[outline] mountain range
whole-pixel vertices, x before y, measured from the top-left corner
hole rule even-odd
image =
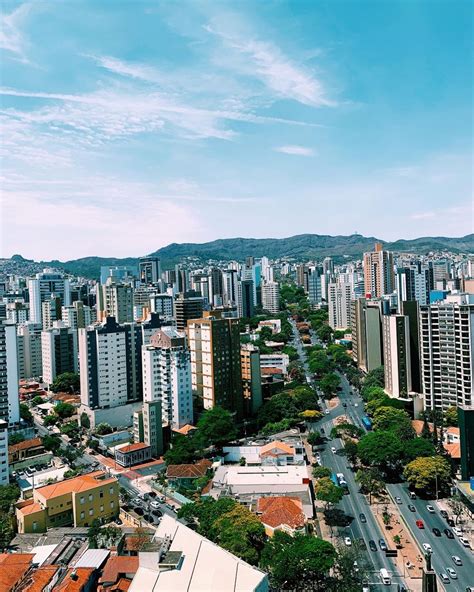
[[[173,243],[149,254],[160,257],[163,269],[169,268],[186,257],[195,257],[203,261],[210,259],[219,260],[236,260],[241,261],[250,256],[259,257],[266,256],[271,259],[290,258],[303,261],[331,256],[338,260],[360,258],[365,251],[372,250],[375,242],[381,242],[386,250],[424,254],[434,251],[449,251],[455,253],[474,253],[474,233],[460,238],[440,237],[425,237],[408,240],[401,239],[394,242],[388,242],[372,237],[367,237],[357,234],[346,236],[336,236],[309,234],[303,234],[279,239],[270,238],[266,239],[238,238],[221,239],[205,243]],[[38,262],[39,265],[61,268],[72,274],[98,279],[101,266],[132,265],[137,263],[138,257],[114,258],[94,256],[62,262],[56,260],[48,262]],[[11,260],[26,261],[19,255],[14,255]]]

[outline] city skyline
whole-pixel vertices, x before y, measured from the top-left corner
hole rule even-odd
[[[467,2],[450,3],[394,2],[380,6],[373,2],[341,3],[196,3],[116,3],[113,7],[82,1],[68,4],[6,2],[3,6],[2,120],[4,157],[2,257],[18,253],[37,259],[71,258],[98,254],[117,257],[147,253],[172,242],[199,242],[232,236],[280,237],[302,233],[375,235],[385,240],[431,235],[460,236],[472,232],[471,167],[472,89],[468,56],[473,43]]]

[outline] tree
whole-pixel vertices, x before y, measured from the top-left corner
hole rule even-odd
[[[26,440],[22,433],[14,433],[10,436],[9,437],[8,442],[9,446],[12,445],[17,444]]]
[[[294,421],[287,419],[280,420],[282,421],[267,424],[259,431],[263,436],[267,436],[288,430],[294,425]]]
[[[358,445],[358,454],[361,461],[364,465],[377,467],[385,471],[392,466],[397,465],[401,460],[403,449],[403,443],[392,432],[382,431],[372,432],[365,435],[360,441]]]
[[[389,513],[387,507],[385,507],[382,514],[382,518],[384,525],[388,528],[391,522],[392,514]]]
[[[358,447],[356,443],[352,440],[347,440],[344,445],[344,449],[346,456],[351,463],[355,464],[357,458],[358,452]]]
[[[337,558],[332,572],[332,576],[327,585],[325,592],[359,592],[364,589],[363,582],[368,579],[369,575],[366,565],[358,550],[354,547],[340,547],[337,551]],[[354,566],[357,560],[357,570]]]
[[[171,446],[164,455],[164,459],[167,465],[187,464],[192,463],[198,458],[197,449],[193,436],[186,436],[179,434],[174,434],[172,438]]]
[[[262,555],[261,565],[269,574],[272,585],[275,589],[282,590],[304,591],[311,590],[322,590],[329,571],[334,565],[336,557],[336,549],[328,542],[313,536],[298,534],[293,537],[286,533],[277,531],[264,548]]]
[[[103,422],[98,424],[94,430],[96,435],[106,435],[110,433],[112,433],[113,429],[112,428],[108,423]]]
[[[91,425],[89,415],[88,417],[87,413],[83,412],[80,417],[80,423],[82,427],[86,429],[90,429]]]
[[[61,446],[61,440],[58,436],[54,435],[46,435],[42,437],[42,443],[45,449],[52,452],[55,454],[57,453]]]
[[[76,410],[74,406],[69,403],[63,402],[59,402],[54,408],[54,412],[59,418],[64,419],[70,417],[75,414]]]
[[[34,397],[31,399],[30,404],[32,407],[35,407],[45,402],[44,398],[38,395]]]
[[[437,455],[432,457],[419,457],[412,461],[406,466],[403,474],[410,485],[416,489],[434,492],[436,487],[440,489],[448,484],[450,480],[450,467],[449,462],[443,457]]]
[[[78,436],[79,432],[79,428],[76,422],[70,421],[72,422],[68,422],[60,427],[60,429],[61,433],[66,435],[71,438],[75,438]]]
[[[324,394],[326,398],[330,398],[335,395],[336,390],[340,383],[340,379],[338,375],[334,373],[331,373],[326,375],[320,380],[319,385],[321,390]]]
[[[100,520],[96,518],[92,521],[91,525],[88,530],[88,538],[89,548],[94,549],[99,548],[99,542],[98,542],[100,531]]]
[[[326,502],[326,507],[337,503],[341,501],[344,494],[344,490],[340,487],[336,486],[329,477],[324,477],[315,482],[315,490],[316,496],[318,500]]]
[[[444,418],[446,426],[454,426],[454,427],[458,426],[458,411],[456,406],[452,406],[448,408],[447,408],[444,415]]]
[[[318,431],[314,431],[309,434],[307,439],[308,443],[309,444],[313,446],[319,444],[323,443],[323,439],[320,432]]]
[[[458,524],[459,519],[462,514],[467,510],[466,506],[462,499],[458,494],[447,499],[447,502],[456,518],[455,523]]]
[[[307,421],[314,422],[322,418],[322,414],[320,411],[314,410],[310,409],[312,410],[307,410],[300,412],[299,416],[304,420]]]
[[[371,504],[372,499],[372,495],[379,496],[385,489],[385,484],[379,470],[372,468],[357,471],[355,478],[360,486],[362,493],[369,495],[369,504]]]
[[[320,376],[329,373],[333,370],[334,366],[327,356],[325,352],[321,350],[319,350],[310,355],[308,363],[309,368],[311,372]]]
[[[80,378],[78,374],[69,372],[61,374],[57,376],[51,385],[50,390],[55,393],[60,392],[71,392],[75,393],[80,391]]]
[[[409,440],[404,443],[403,454],[404,459],[407,463],[419,457],[429,457],[435,455],[435,447],[431,441],[420,437]]]
[[[409,415],[405,411],[391,407],[382,406],[376,409],[373,415],[373,430],[391,431],[402,440],[409,440],[415,436],[415,432],[412,426]]]
[[[332,340],[333,329],[328,325],[322,325],[317,329],[317,333],[320,340],[326,343]]]
[[[384,368],[385,367],[381,366],[373,370],[368,373],[364,381],[364,387],[375,386],[382,387],[383,389],[385,382],[385,377]]]
[[[45,416],[43,420],[43,425],[46,427],[54,426],[55,425],[59,422],[59,418],[56,414],[52,413]]]
[[[313,477],[316,479],[327,478],[331,476],[332,472],[328,467],[320,466],[315,466],[312,471]]]
[[[30,424],[33,423],[33,417],[31,412],[27,404],[23,403],[20,403],[20,417],[26,422]]]
[[[206,446],[214,445],[220,447],[227,442],[234,440],[237,436],[237,430],[235,426],[235,421],[231,413],[220,406],[216,406],[211,409],[205,411],[197,423],[198,435],[202,443]]]
[[[393,541],[397,547],[398,548],[402,547],[401,546],[401,537],[398,535],[394,535],[393,537]]]

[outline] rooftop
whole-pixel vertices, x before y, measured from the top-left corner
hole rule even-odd
[[[78,493],[104,485],[116,483],[117,479],[114,477],[107,478],[107,474],[103,471],[97,471],[85,475],[81,475],[64,481],[42,487],[36,490],[36,494],[40,495],[46,499],[50,499],[69,493]]]
[[[245,466],[225,465],[218,468],[213,479],[214,485],[221,483],[225,485],[248,485],[256,486],[263,485],[267,486],[278,485],[294,485],[309,484],[309,479],[306,466],[295,465],[279,466]]]
[[[130,556],[110,556],[104,567],[102,575],[99,581],[101,583],[117,583],[122,575],[134,574],[137,572],[139,565],[139,558],[136,556],[128,557]]]
[[[0,592],[10,592],[14,587],[24,576],[30,567],[33,558],[33,554],[0,554]]]
[[[42,446],[42,442],[41,438],[33,438],[35,439],[27,440],[23,441],[16,444],[10,445],[8,448],[8,452],[11,454],[22,450],[26,450],[32,448]]]
[[[54,587],[54,592],[83,592],[86,588],[94,572],[94,568],[87,568],[83,567],[83,568],[68,569],[65,577],[60,583]]]
[[[305,524],[305,516],[302,509],[302,503],[300,499],[295,497],[279,496],[275,497],[262,497],[258,499],[257,506],[257,511],[262,513],[259,517],[262,523],[274,528],[284,525],[294,528],[302,528]]]
[[[136,451],[145,449],[150,448],[150,446],[144,443],[139,442],[137,443],[130,444],[123,446],[122,446],[116,449],[117,452],[124,453],[131,453]]]
[[[212,466],[212,462],[206,459],[202,459],[194,464],[169,465],[167,469],[167,478],[198,478],[204,476],[209,468]]]
[[[281,441],[273,441],[263,446],[260,450],[260,455],[271,455],[286,454],[290,455],[294,454],[294,449],[287,444]]]
[[[59,568],[59,567],[55,565],[41,566],[24,579],[21,585],[21,592],[43,592],[44,588],[49,584]]]

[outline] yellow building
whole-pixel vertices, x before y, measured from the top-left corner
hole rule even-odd
[[[119,514],[119,485],[116,478],[107,476],[104,471],[97,471],[33,490],[33,499],[16,503],[16,515],[19,533],[45,532],[47,528],[73,525],[87,527],[91,525],[94,519],[112,519]]]

